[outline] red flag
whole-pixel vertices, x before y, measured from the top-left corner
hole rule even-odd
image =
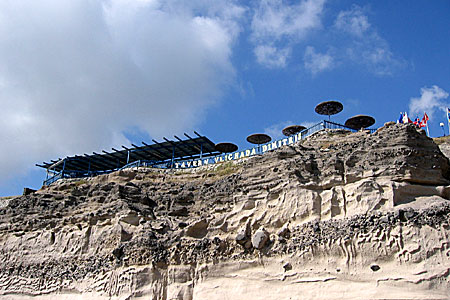
[[[425,127],[427,126],[427,122],[429,119],[428,115],[425,112],[424,115],[419,125],[420,128]]]

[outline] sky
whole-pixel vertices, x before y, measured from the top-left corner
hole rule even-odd
[[[46,172],[34,164],[71,155],[97,152],[167,137],[193,135],[194,130],[216,142],[234,142],[242,149],[251,147],[244,138],[253,133],[269,133],[274,139],[281,138],[281,129],[288,125],[297,124],[311,126],[324,118],[313,111],[318,102],[333,99],[343,103],[344,110],[331,120],[343,124],[349,117],[359,114],[372,115],[376,120],[374,127],[381,127],[385,122],[398,120],[400,112],[407,112],[411,119],[428,114],[430,136],[434,137],[449,133],[445,110],[450,104],[450,0],[355,1],[339,0],[273,0],[269,1],[207,0],[39,0],[0,0],[0,196],[20,195],[25,187],[39,189]],[[443,121],[444,131],[439,125]]]

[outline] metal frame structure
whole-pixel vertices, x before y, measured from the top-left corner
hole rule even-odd
[[[149,144],[142,142],[143,146],[138,146],[132,143],[132,148],[122,146],[123,150],[119,150],[112,148],[113,153],[102,150],[103,154],[98,153],[70,156],[62,159],[54,160],[35,165],[47,169],[47,175],[44,185],[49,185],[61,178],[74,178],[87,177],[114,172],[115,171],[135,167],[149,167],[170,169],[174,167],[175,162],[184,162],[197,160],[217,158],[224,155],[215,149],[215,144],[206,137],[200,135],[194,131],[197,137],[193,138],[185,133],[186,141],[174,135],[177,142],[163,138],[165,142],[159,142],[153,139],[154,144]],[[359,131],[344,125],[324,120],[298,133],[298,139],[303,139],[325,129],[342,129],[354,132]],[[255,155],[264,154],[261,150],[261,145],[255,148]],[[372,133],[377,129],[367,129]],[[280,142],[278,141],[266,143],[268,144]],[[196,164],[189,164],[192,168]]]
[[[281,139],[258,145],[252,148],[226,153],[222,153],[214,157],[210,157],[205,161],[195,164],[193,160],[187,160],[179,161],[177,165],[184,165],[177,168],[193,168],[204,165],[233,160],[256,155],[262,155],[268,151],[264,149],[272,150],[272,145],[276,145],[275,148],[277,148],[287,144],[291,144],[306,138],[324,130],[334,130],[339,129],[346,130],[350,132],[355,132],[359,131],[341,124],[326,120],[324,120],[310,127],[305,129],[294,135],[288,136]],[[370,133],[374,133],[377,129],[364,129],[370,131]]]
[[[122,146],[123,150],[112,148],[112,152],[102,150],[103,154],[98,153],[70,156],[41,164],[36,164],[36,166],[47,169],[47,176],[44,185],[49,185],[59,179],[64,178],[73,178],[88,177],[112,172],[129,167],[138,166],[144,166],[151,167],[156,166],[160,168],[173,168],[175,161],[215,156],[220,153],[215,148],[215,143],[194,131],[196,137],[193,138],[185,133],[187,139],[183,140],[175,135],[176,142],[163,137],[164,142],[159,142],[153,139],[154,144],[149,144],[142,142],[142,146],[133,145],[129,147]]]
[[[330,121],[324,120],[323,121],[303,130],[300,132],[301,136],[302,140],[303,139],[319,131],[325,130],[326,129],[340,129],[347,130],[351,132],[357,132],[358,130],[346,126],[341,124]],[[377,129],[371,129],[367,128],[369,129],[365,129],[370,131],[370,133],[374,133]]]

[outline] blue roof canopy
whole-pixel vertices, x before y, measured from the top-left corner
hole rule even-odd
[[[198,137],[193,138],[185,133],[187,139],[183,140],[176,136],[175,141],[164,138],[164,142],[160,142],[153,140],[153,144],[148,144],[142,141],[142,147],[132,144],[132,148],[123,146],[120,150],[113,148],[110,152],[103,150],[99,153],[70,156],[62,159],[54,160],[35,165],[44,168],[54,173],[63,172],[69,174],[73,174],[73,177],[80,177],[111,172],[117,170],[134,161],[147,161],[159,165],[165,163],[169,165],[175,161],[213,156],[220,154],[215,148],[215,144],[206,137],[194,132]]]

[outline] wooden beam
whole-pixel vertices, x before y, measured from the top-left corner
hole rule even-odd
[[[123,148],[130,152],[130,158],[132,154],[138,156],[136,157],[140,158],[144,160],[147,160],[147,158],[142,156],[139,154],[135,152],[133,152],[133,150],[126,147],[122,145]]]
[[[145,149],[145,147],[140,147],[133,144],[131,145],[133,146],[141,151],[143,151],[145,153],[157,158],[157,159],[161,160],[162,158],[162,157]]]
[[[156,152],[162,156],[161,158],[163,161],[168,159],[170,158],[166,158],[166,155],[165,155],[156,149],[151,149]],[[144,142],[141,143],[144,144],[144,145],[149,147],[154,148],[152,145],[149,145]],[[154,140],[152,140],[152,141],[161,146],[161,144],[158,142]],[[165,147],[162,146],[164,149]]]
[[[191,158],[193,158],[193,155],[189,153],[188,153],[183,149],[175,143],[172,141],[171,141],[164,137],[163,139],[167,142],[171,144],[174,148],[176,148],[181,149],[179,150],[185,154],[185,156],[181,156],[182,159],[184,157],[187,156]]]

